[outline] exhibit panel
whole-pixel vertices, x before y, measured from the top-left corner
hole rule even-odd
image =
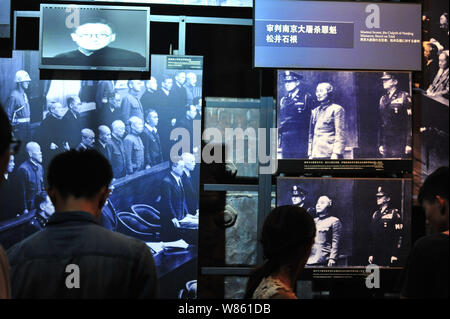
[[[237,177],[258,177],[258,156],[257,151],[259,119],[259,109],[255,108],[243,108],[205,107],[205,123],[204,132],[209,128],[219,130],[222,137],[220,141],[214,141],[223,143],[225,146],[225,159],[231,171],[236,173]]]
[[[48,165],[54,156],[69,149],[95,149],[104,155],[112,165],[114,178],[110,186],[112,192],[102,212],[101,222],[104,227],[145,241],[154,255],[158,276],[165,287],[161,292],[161,298],[176,298],[187,282],[195,281],[197,276],[199,167],[194,154],[197,150],[189,140],[193,134],[193,122],[202,118],[193,101],[202,99],[202,56],[152,56],[152,77],[147,80],[39,80],[38,60],[39,51],[14,51],[12,59],[0,59],[0,100],[11,121],[14,136],[24,144],[19,153],[11,157],[6,183],[2,185],[1,200],[2,210],[0,220],[0,242],[6,249],[35,232],[44,228],[54,209],[45,191],[45,181]],[[182,129],[188,133],[186,146],[172,157],[170,153],[171,147],[178,142],[177,135],[170,139],[171,131],[177,128]],[[176,228],[167,222],[174,216],[179,220]],[[177,184],[174,175],[179,176],[182,184]]]
[[[411,179],[375,179],[335,178],[289,178],[279,177],[277,181],[277,206],[284,205],[294,205],[305,208],[315,220],[317,232],[311,255],[306,264],[306,268],[337,267],[342,268],[366,266],[370,264],[375,264],[382,267],[400,267],[404,265],[410,248],[411,202]]]

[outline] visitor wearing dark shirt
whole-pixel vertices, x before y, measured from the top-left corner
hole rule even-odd
[[[48,187],[47,192],[55,208],[55,212],[49,219],[44,229],[13,246],[7,251],[11,267],[12,298],[35,299],[39,298],[114,299],[157,298],[158,290],[155,262],[149,249],[144,242],[109,230],[101,226],[99,221],[102,209],[109,195],[109,185],[113,176],[112,169],[107,159],[95,150],[86,150],[80,151],[70,150],[55,157],[50,164],[47,177]]]
[[[419,192],[418,198],[419,202],[424,208],[427,220],[431,227],[434,233],[418,240],[414,245],[408,259],[404,274],[403,286],[401,294],[402,298],[423,299],[433,299],[448,298],[449,286],[449,175],[449,171],[448,167],[441,167],[430,175],[426,179]]]

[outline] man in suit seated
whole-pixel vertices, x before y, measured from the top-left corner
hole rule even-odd
[[[184,187],[181,179],[184,172],[184,162],[180,159],[176,162],[170,161],[171,165],[170,171],[161,182],[161,240],[166,241],[175,240],[180,238],[179,232],[176,230],[182,227],[193,228],[198,228],[198,218],[189,212]]]

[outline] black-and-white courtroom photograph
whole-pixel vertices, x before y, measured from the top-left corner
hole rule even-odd
[[[185,61],[194,61],[192,70],[187,63],[181,69],[171,66],[169,56],[157,55],[152,57],[152,76],[146,80],[106,80],[102,81],[68,80],[39,80],[39,51],[14,51],[11,59],[0,59],[0,102],[4,107],[12,126],[14,138],[23,145],[17,154],[11,156],[0,197],[0,242],[6,249],[43,228],[55,210],[46,192],[46,176],[49,163],[57,155],[70,149],[83,150],[95,149],[105,156],[111,164],[114,178],[110,185],[111,193],[102,211],[101,224],[106,228],[144,241],[154,256],[158,276],[161,281],[161,298],[176,298],[187,282],[195,282],[197,274],[196,267],[198,239],[199,165],[194,158],[197,151],[193,145],[177,154],[176,158],[170,158],[170,146],[178,142],[169,138],[171,130],[182,126],[192,135],[193,121],[201,118],[202,82],[202,57],[182,56]]]
[[[395,72],[357,72],[335,71],[287,71],[278,71],[277,121],[278,125],[278,159],[408,159],[412,157],[412,119],[411,74]]]
[[[301,178],[279,177],[277,181],[277,206],[286,205],[293,205],[302,207],[313,217],[316,224],[316,235],[311,254],[306,265],[313,268],[318,267],[345,267],[366,266],[370,264],[386,267],[397,267],[405,264],[406,257],[409,252],[410,238],[411,200],[411,181],[407,179],[363,179],[341,178]]]
[[[43,4],[41,8],[41,20],[40,41],[41,61],[40,68],[54,69],[91,70],[149,71],[150,8],[146,7],[85,6],[81,5]]]

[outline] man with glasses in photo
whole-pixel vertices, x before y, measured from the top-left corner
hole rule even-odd
[[[116,41],[117,36],[111,23],[101,18],[90,18],[82,22],[71,34],[71,38],[77,44],[77,49],[72,51],[59,54],[54,57],[54,62],[65,65],[95,66],[146,67],[146,61],[145,57],[138,53],[123,49],[109,46]]]

